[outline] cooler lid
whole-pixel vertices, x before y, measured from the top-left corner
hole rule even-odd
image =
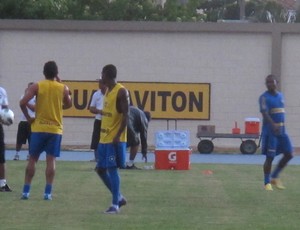
[[[190,144],[190,132],[187,130],[163,130],[159,131],[156,131],[155,134],[155,148],[162,149],[160,148],[177,149],[184,149],[189,148]]]
[[[245,121],[258,122],[260,122],[260,119],[258,118],[253,118],[247,117],[249,118],[245,118]]]

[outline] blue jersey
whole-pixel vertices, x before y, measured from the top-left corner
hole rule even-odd
[[[278,92],[276,94],[272,94],[267,91],[261,95],[259,99],[260,111],[261,113],[266,112],[272,119],[275,123],[281,127],[280,134],[284,134],[285,132],[285,118],[284,99],[282,93]],[[263,120],[262,132],[266,134],[269,133],[269,134],[273,132],[273,130],[271,124],[269,123],[264,119]]]
[[[291,154],[293,150],[291,142],[288,136],[285,131],[285,118],[284,101],[282,93],[278,92],[276,94],[272,94],[267,91],[261,95],[259,99],[260,113],[267,113],[278,126],[280,126],[280,133],[274,133],[272,126],[269,122],[264,119],[263,118],[262,137],[262,154],[266,155],[269,157],[274,157],[280,153]]]

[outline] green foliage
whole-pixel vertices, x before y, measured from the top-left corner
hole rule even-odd
[[[239,13],[240,15],[239,10],[240,12],[239,5],[236,3],[238,2],[233,2],[235,3],[228,4],[226,7],[226,9],[224,14],[224,18],[230,20],[238,20],[240,18]]]
[[[238,17],[234,17],[230,15],[231,14],[226,11],[231,11],[231,9],[235,3],[237,1],[233,0],[226,0],[228,1],[221,0],[209,1],[211,0],[207,0],[200,4],[199,8],[205,9],[204,10],[207,15],[207,21],[210,21],[215,22],[220,19],[238,19]]]
[[[64,0],[1,0],[0,7],[0,18],[7,19],[63,19],[67,15],[68,3],[72,1]]]
[[[134,21],[147,20],[151,17],[154,12],[154,7],[151,2],[152,1],[146,0],[147,1],[139,0],[116,0],[107,5],[106,10],[103,10],[103,19],[106,20],[117,20]]]
[[[264,15],[261,19],[260,21],[264,22],[268,22],[267,18],[266,20],[265,12],[270,12],[272,14],[273,18],[274,21],[275,19],[275,22],[284,22],[284,18],[282,17],[283,11],[282,6],[277,3],[273,1],[269,1],[264,5],[263,14],[261,15]]]
[[[197,14],[197,9],[200,4],[201,1],[197,0],[191,0],[186,4],[178,4],[178,1],[174,0],[167,0],[164,6],[162,20],[167,21],[202,21],[203,17],[202,16]]]
[[[274,22],[286,22],[285,13],[286,13],[284,9],[281,5],[274,1],[253,0],[246,4],[246,15],[250,20],[262,22],[270,22],[271,19]],[[267,16],[269,11],[271,17],[271,18]]]
[[[111,1],[107,0],[0,0],[0,18],[5,19],[65,19],[88,20],[113,20],[136,21],[202,21],[206,21],[215,22],[220,19],[231,20],[239,20],[239,8],[238,0],[190,0],[186,1],[174,0],[167,0],[163,7],[155,4],[155,0],[115,0]],[[287,22],[287,12],[277,2],[270,0],[251,0],[245,2],[245,17],[251,21],[260,22],[270,22],[270,14],[274,22]]]
[[[245,2],[245,15],[248,20],[256,22],[270,22],[270,19],[266,16],[268,11],[272,17],[273,22],[285,22],[286,20],[284,16],[285,12],[283,8],[280,4],[276,2],[271,0],[267,1],[263,0],[251,0]],[[238,1],[234,0],[217,0],[213,1],[209,0],[205,0],[200,6],[200,8],[203,8],[207,14],[207,21],[216,21],[220,19],[231,20],[239,20],[239,8]]]

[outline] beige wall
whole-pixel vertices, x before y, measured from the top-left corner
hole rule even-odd
[[[288,129],[291,136],[295,145],[295,146],[299,146],[300,136],[300,121],[299,123],[300,115],[300,76],[299,78],[300,72],[300,68],[299,64],[300,56],[300,44],[299,38],[300,38],[299,34],[290,34],[283,36],[282,49],[282,80],[281,78],[282,84],[282,90],[285,94],[286,105],[287,107],[287,111]]]
[[[195,136],[197,131],[197,125],[214,124],[217,132],[231,133],[235,120],[244,131],[244,118],[249,117],[260,117],[258,106],[258,97],[265,90],[264,77],[271,72],[282,76],[280,82],[286,97],[288,128],[292,139],[296,146],[300,144],[298,115],[300,108],[298,84],[299,61],[300,38],[296,28],[292,27],[293,33],[287,33],[288,29],[285,25],[255,24],[221,24],[122,22],[91,22],[69,21],[20,21],[0,20],[0,85],[6,88],[9,96],[10,106],[16,115],[16,121],[14,125],[5,128],[7,144],[14,143],[20,111],[18,104],[19,99],[28,81],[37,81],[43,78],[42,73],[43,64],[49,60],[55,60],[59,67],[60,77],[65,80],[93,80],[99,76],[103,65],[110,63],[116,64],[118,71],[118,79],[124,81],[183,82],[196,82],[211,83],[211,119],[207,121],[193,121],[181,120],[177,122],[177,128],[191,130],[191,145],[196,146],[199,141]],[[89,145],[90,141],[93,119],[83,118],[64,118],[65,127],[63,145]],[[167,122],[163,120],[154,120],[150,123],[149,138],[149,144],[154,146],[154,137],[155,131],[167,128]],[[229,139],[219,139],[214,141],[215,145],[222,146],[236,146],[241,141]],[[171,129],[175,127],[174,122],[170,121],[169,125]]]

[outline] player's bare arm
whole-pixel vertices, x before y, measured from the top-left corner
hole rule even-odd
[[[38,89],[38,84],[36,83],[34,84],[33,84],[27,89],[25,94],[23,98],[21,99],[19,104],[22,111],[28,122],[31,123],[34,119],[35,118],[31,118],[28,113],[27,108],[28,103],[33,97],[37,95]]]
[[[67,109],[71,107],[72,105],[71,93],[68,87],[65,84],[64,88],[63,103],[63,109]]]
[[[263,112],[262,114],[265,120],[272,125],[273,130],[275,134],[279,132],[280,128],[280,126],[276,124],[267,112]]]
[[[26,105],[30,110],[34,112],[35,110],[35,105],[27,103],[27,105]]]
[[[2,105],[2,109],[8,109],[8,105]],[[0,122],[2,122],[2,118],[0,116]]]
[[[103,111],[98,109],[94,106],[90,106],[89,111],[94,114],[98,114],[102,115],[103,113],[101,112]]]

